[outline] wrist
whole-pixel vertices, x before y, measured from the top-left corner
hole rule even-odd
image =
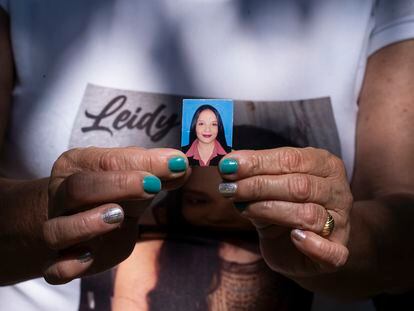
[[[0,179],[0,250],[3,256],[0,257],[0,284],[5,285],[40,276],[44,264],[50,257],[51,252],[46,246],[43,239],[42,227],[47,218],[48,210],[47,198],[48,184],[48,179],[43,179],[27,181]]]

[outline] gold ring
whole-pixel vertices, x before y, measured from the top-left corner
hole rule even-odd
[[[325,237],[325,236],[329,236],[332,232],[334,228],[335,224],[334,218],[333,218],[331,214],[327,211],[327,219],[324,225],[321,235]]]

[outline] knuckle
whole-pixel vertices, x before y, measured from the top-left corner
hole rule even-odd
[[[59,244],[61,233],[60,227],[55,219],[46,222],[43,226],[43,234],[44,240],[47,246],[48,247],[55,250],[60,248],[60,242]]]
[[[342,171],[345,171],[344,162],[339,157],[332,155],[334,154],[329,154],[329,157],[334,164],[336,168]]]
[[[119,172],[119,173],[114,175],[113,178],[113,183],[119,190],[124,191],[129,188],[129,183],[130,185],[132,181],[130,175],[125,172]]]
[[[76,173],[67,177],[64,182],[65,184],[64,192],[65,197],[68,202],[78,202],[82,203],[83,202],[85,198],[84,194],[85,186],[82,179],[82,176]]]
[[[92,218],[88,216],[84,215],[83,215],[76,221],[74,221],[73,225],[73,229],[74,235],[80,238],[82,238],[82,240],[88,240],[92,238],[92,231],[95,226]]]
[[[347,261],[349,256],[349,252],[347,248],[344,247],[342,251],[341,250],[337,259],[334,263],[334,265],[336,268],[340,268],[344,266],[345,265]]]
[[[274,201],[265,201],[261,202],[261,209],[263,212],[264,213],[273,211],[275,207]]]
[[[155,165],[154,160],[155,162],[155,158],[148,154],[145,156],[144,157],[145,162],[146,160],[145,167],[147,167],[149,171],[150,172],[154,172]]]
[[[296,200],[303,201],[307,201],[311,199],[312,195],[312,182],[311,178],[307,175],[296,175],[289,179],[288,187],[289,191],[289,192]]]
[[[101,170],[108,171],[115,171],[120,170],[121,165],[120,164],[120,159],[110,150],[103,152],[99,157],[98,164],[99,162],[99,167]]]
[[[250,187],[251,191],[251,200],[259,200],[262,198],[265,191],[266,184],[266,180],[262,178],[257,177],[252,179]]]
[[[343,161],[339,158],[329,153],[327,156],[327,163],[331,171],[335,175],[344,176],[346,175],[345,168]]]
[[[327,150],[322,148],[306,147],[305,150],[307,150],[315,156],[319,158],[324,160],[325,161],[331,157],[335,157],[331,152]]]
[[[75,162],[76,162],[75,158],[78,153],[80,152],[81,148],[76,148],[65,151],[61,154],[54,163],[52,167],[51,174],[52,176],[57,175],[58,175],[63,172],[65,172],[72,167],[73,167]]]
[[[150,172],[154,172],[155,163],[153,162],[155,161],[154,156],[149,150],[142,150],[142,152],[138,153],[134,158],[134,167],[138,167],[142,169],[143,170]]]
[[[324,253],[324,258],[327,263],[328,264],[333,268],[337,269],[343,266],[346,262],[348,257],[348,253],[347,249],[338,245],[332,244],[322,243],[320,244],[321,252],[323,255]]]
[[[297,210],[297,218],[299,222],[299,225],[304,229],[308,228],[313,229],[317,227],[320,222],[320,214],[315,204],[311,203],[306,203],[302,205],[302,207]]]
[[[263,170],[263,158],[258,154],[254,152],[255,153],[252,153],[248,162],[250,165],[249,169],[251,175],[255,175],[257,171],[258,172],[259,172]]]
[[[281,150],[279,157],[279,161],[281,169],[284,173],[287,173],[296,172],[300,171],[303,165],[303,158],[301,153],[298,149],[294,148],[285,148]]]
[[[318,148],[309,147],[309,149],[317,153],[319,153],[319,155],[320,157],[325,159],[330,157],[334,155],[333,154],[327,150],[326,149]]]

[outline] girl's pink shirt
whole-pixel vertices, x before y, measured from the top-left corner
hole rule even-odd
[[[217,140],[214,140],[214,148],[212,153],[210,157],[206,163],[204,163],[200,156],[198,149],[198,144],[199,140],[197,138],[192,144],[188,151],[186,152],[186,156],[191,157],[195,158],[194,159],[199,161],[200,166],[209,166],[211,159],[212,159],[218,155],[223,155],[228,154]]]

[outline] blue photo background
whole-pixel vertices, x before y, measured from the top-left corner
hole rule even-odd
[[[214,107],[219,113],[222,118],[226,141],[228,146],[232,148],[233,124],[233,101],[228,99],[184,99],[183,102],[182,125],[181,140],[181,147],[185,146],[189,144],[189,139],[191,122],[194,114],[198,107],[205,105],[210,105]]]

